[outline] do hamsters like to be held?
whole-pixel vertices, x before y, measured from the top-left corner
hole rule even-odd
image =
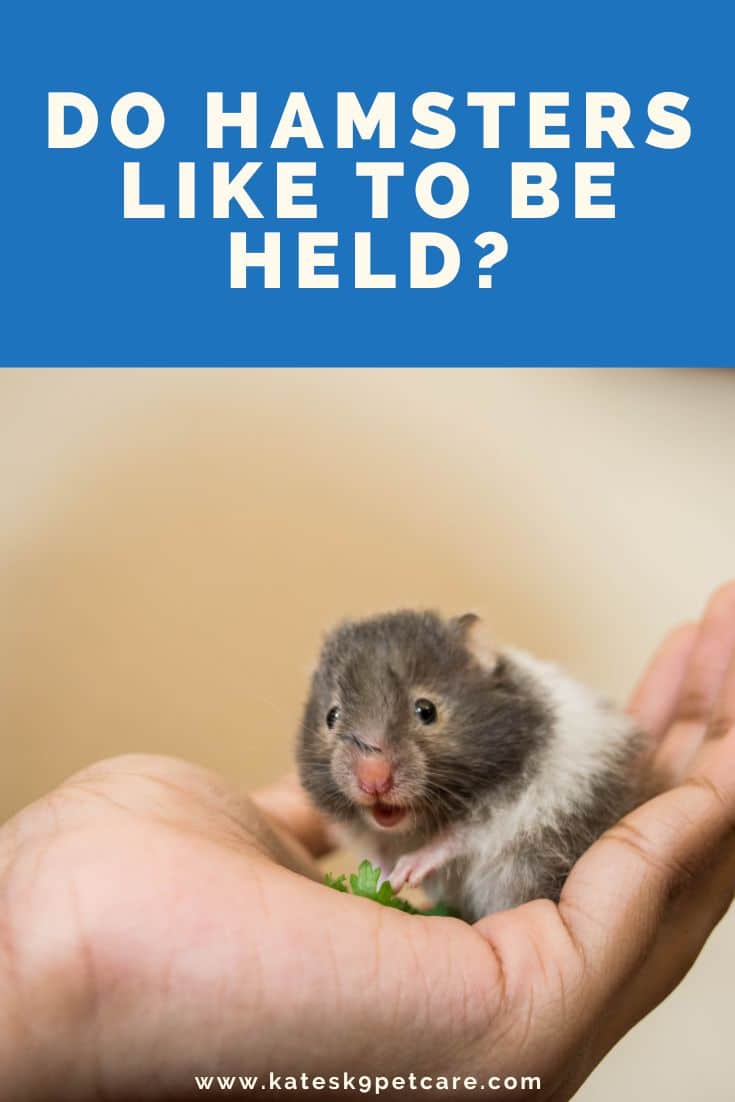
[[[319,809],[341,827],[344,837],[388,872],[393,889],[422,884],[430,898],[448,903],[469,921],[538,898],[557,900],[571,867],[592,842],[639,801],[643,737],[630,720],[554,666],[513,648],[493,649],[482,642],[477,615],[469,614],[446,620],[432,612],[402,611],[341,624],[326,638],[312,682],[298,738],[298,758],[302,783]]]

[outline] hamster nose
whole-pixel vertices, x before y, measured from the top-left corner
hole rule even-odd
[[[381,795],[389,791],[393,785],[392,771],[389,763],[383,757],[369,757],[361,759],[356,769],[356,779],[361,790],[370,795]]]

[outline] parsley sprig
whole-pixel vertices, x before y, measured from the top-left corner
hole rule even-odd
[[[350,874],[348,889],[346,873],[335,878],[327,872],[324,883],[329,887],[340,892],[356,895],[410,914],[436,916],[453,916],[452,909],[441,903],[423,912],[394,893],[390,883],[386,880],[378,887],[382,871],[364,859],[359,866],[357,874]]]

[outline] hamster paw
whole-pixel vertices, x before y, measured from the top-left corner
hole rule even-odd
[[[412,887],[419,887],[425,878],[465,852],[465,847],[462,831],[450,830],[419,849],[404,855],[398,860],[389,878],[393,891],[398,892],[407,884]]]
[[[437,870],[443,863],[442,857],[434,848],[427,847],[402,856],[397,862],[389,878],[392,889],[397,893],[407,884],[411,887],[418,887],[429,873]]]

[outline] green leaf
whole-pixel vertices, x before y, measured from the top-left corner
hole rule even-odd
[[[377,901],[388,906],[395,897],[393,890],[389,881],[386,879],[380,887],[376,896]]]
[[[373,867],[368,860],[363,860],[358,869],[357,875],[353,874],[350,877],[350,883],[353,894],[367,898],[378,899],[378,884],[380,877],[380,869]]]
[[[435,916],[460,918],[459,913],[451,907],[443,902],[439,902],[428,910],[422,913],[428,916]]]
[[[360,865],[356,874],[350,874],[349,881],[352,894],[372,900],[382,905],[397,909],[409,914],[420,914],[424,915],[458,917],[454,911],[444,904],[440,903],[426,911],[421,911],[394,893],[389,881],[385,881],[378,887],[382,871],[367,860],[363,860]],[[344,893],[348,892],[345,873],[336,878],[326,873],[325,885]]]
[[[347,893],[348,889],[346,883],[346,878],[345,873],[336,878],[328,873],[325,876],[324,881],[325,885],[343,893]]]

